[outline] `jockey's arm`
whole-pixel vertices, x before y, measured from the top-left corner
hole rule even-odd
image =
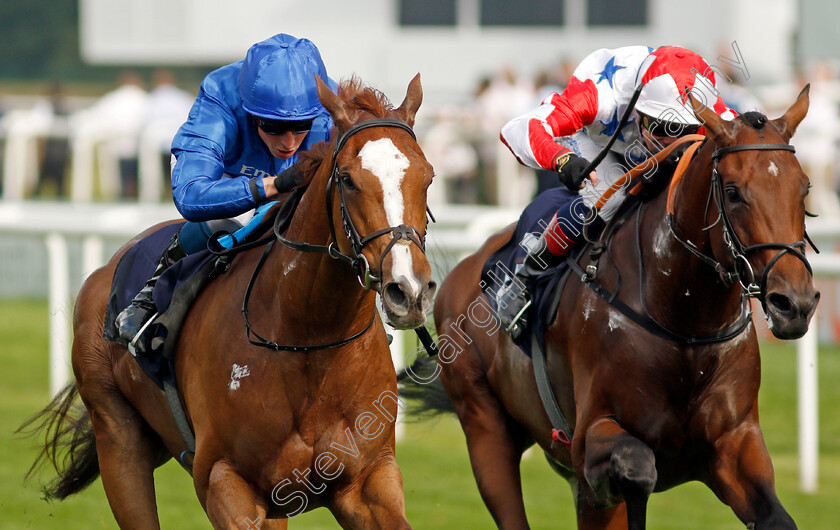
[[[172,151],[176,161],[172,171],[173,198],[176,206],[185,219],[196,222],[237,216],[254,208],[272,195],[266,193],[265,181],[270,179],[225,173],[224,155],[237,146],[239,125],[231,110],[217,97],[210,94],[202,88],[186,122],[180,129],[172,142]]]
[[[522,164],[537,169],[555,170],[558,159],[570,153],[569,149],[555,142],[556,137],[571,135],[594,121],[598,108],[598,92],[591,80],[581,81],[574,77],[562,94],[553,93],[544,100],[541,106],[526,114],[513,119],[502,128],[500,138]]]
[[[254,208],[266,200],[265,181],[270,179],[226,174],[222,162],[212,155],[189,151],[176,152],[176,161],[172,174],[173,199],[178,210],[187,220],[196,222],[237,216]]]

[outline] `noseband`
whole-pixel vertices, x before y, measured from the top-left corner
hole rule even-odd
[[[331,242],[326,246],[290,241],[275,230],[275,237],[283,244],[298,251],[324,253],[335,259],[341,259],[350,264],[362,287],[368,289],[374,283],[382,280],[372,273],[367,259],[362,252],[366,244],[382,235],[391,234],[392,237],[382,254],[379,263],[379,275],[385,258],[395,245],[402,240],[415,243],[425,255],[425,236],[415,227],[403,224],[378,230],[361,237],[349,213],[345,197],[345,188],[339,175],[337,156],[350,137],[363,130],[374,127],[391,127],[405,130],[416,142],[416,137],[413,130],[407,123],[395,119],[379,118],[364,121],[352,126],[335,142],[332,157],[332,173],[327,182],[325,197],[327,214],[331,235]],[[344,232],[351,246],[352,255],[343,254],[338,247],[333,214],[333,187],[337,188]],[[433,219],[427,207],[427,214]]]
[[[813,275],[812,268],[804,253],[807,241],[815,251],[819,252],[806,233],[803,240],[791,244],[781,243],[764,243],[746,246],[742,243],[733,226],[724,206],[724,193],[721,176],[718,171],[719,160],[724,155],[735,152],[753,150],[767,151],[776,150],[795,152],[795,148],[788,144],[744,144],[719,148],[712,153],[713,164],[712,181],[707,206],[713,200],[718,212],[718,219],[703,231],[708,231],[722,221],[722,237],[734,264],[736,271],[728,271],[720,262],[698,250],[694,244],[679,237],[676,232],[673,212],[669,216],[669,224],[672,235],[690,251],[717,271],[725,285],[729,286],[738,281],[745,296],[756,298],[761,302],[763,311],[767,312],[766,301],[766,286],[769,272],[782,256],[789,253],[799,259],[805,266],[809,273]],[[747,256],[753,251],[776,249],[780,250],[766,265],[758,283]]]

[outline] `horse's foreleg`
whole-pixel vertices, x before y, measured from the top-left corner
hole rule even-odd
[[[729,504],[737,516],[751,528],[756,530],[769,529],[796,529],[796,525],[791,517],[782,506],[775,492],[773,467],[758,424],[750,421],[730,431],[716,441],[715,446],[716,452],[711,463],[712,475],[709,486],[723,502]]]
[[[207,473],[207,462],[203,463],[197,458],[194,464],[194,475],[197,494],[204,507],[211,524],[217,529],[240,530],[254,530],[268,528],[266,520],[266,508],[259,503],[251,486],[228,462],[218,461],[211,464]],[[285,520],[279,522],[281,528],[285,528]]]
[[[386,452],[376,461],[375,466],[363,480],[354,482],[349,488],[338,492],[331,509],[339,524],[344,528],[373,529],[410,529],[411,527],[405,516],[405,506],[401,473],[398,467],[391,448],[386,448]]]
[[[608,505],[620,502],[616,494],[620,494],[626,503],[628,527],[631,530],[641,530],[645,528],[647,501],[655,486],[657,479],[654,453],[649,447],[626,431],[616,422],[610,419],[601,419],[590,425],[585,434],[585,444],[584,477],[596,496],[596,502]]]

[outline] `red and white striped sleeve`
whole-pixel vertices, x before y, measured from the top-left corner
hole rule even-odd
[[[500,138],[522,164],[535,168],[554,169],[554,161],[559,157],[570,151],[553,140],[558,137],[571,135],[594,121],[598,111],[598,91],[592,79],[581,80],[573,76],[562,94],[555,93],[546,98],[538,108],[524,115],[512,119],[501,129]]]

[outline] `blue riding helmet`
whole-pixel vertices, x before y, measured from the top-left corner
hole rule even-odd
[[[278,34],[251,47],[248,51],[240,72],[239,87],[243,108],[252,115],[273,120],[307,120],[317,116],[325,110],[318,97],[314,74],[318,74],[325,83],[328,79],[326,69],[316,45],[307,39],[299,39],[286,34]]]

